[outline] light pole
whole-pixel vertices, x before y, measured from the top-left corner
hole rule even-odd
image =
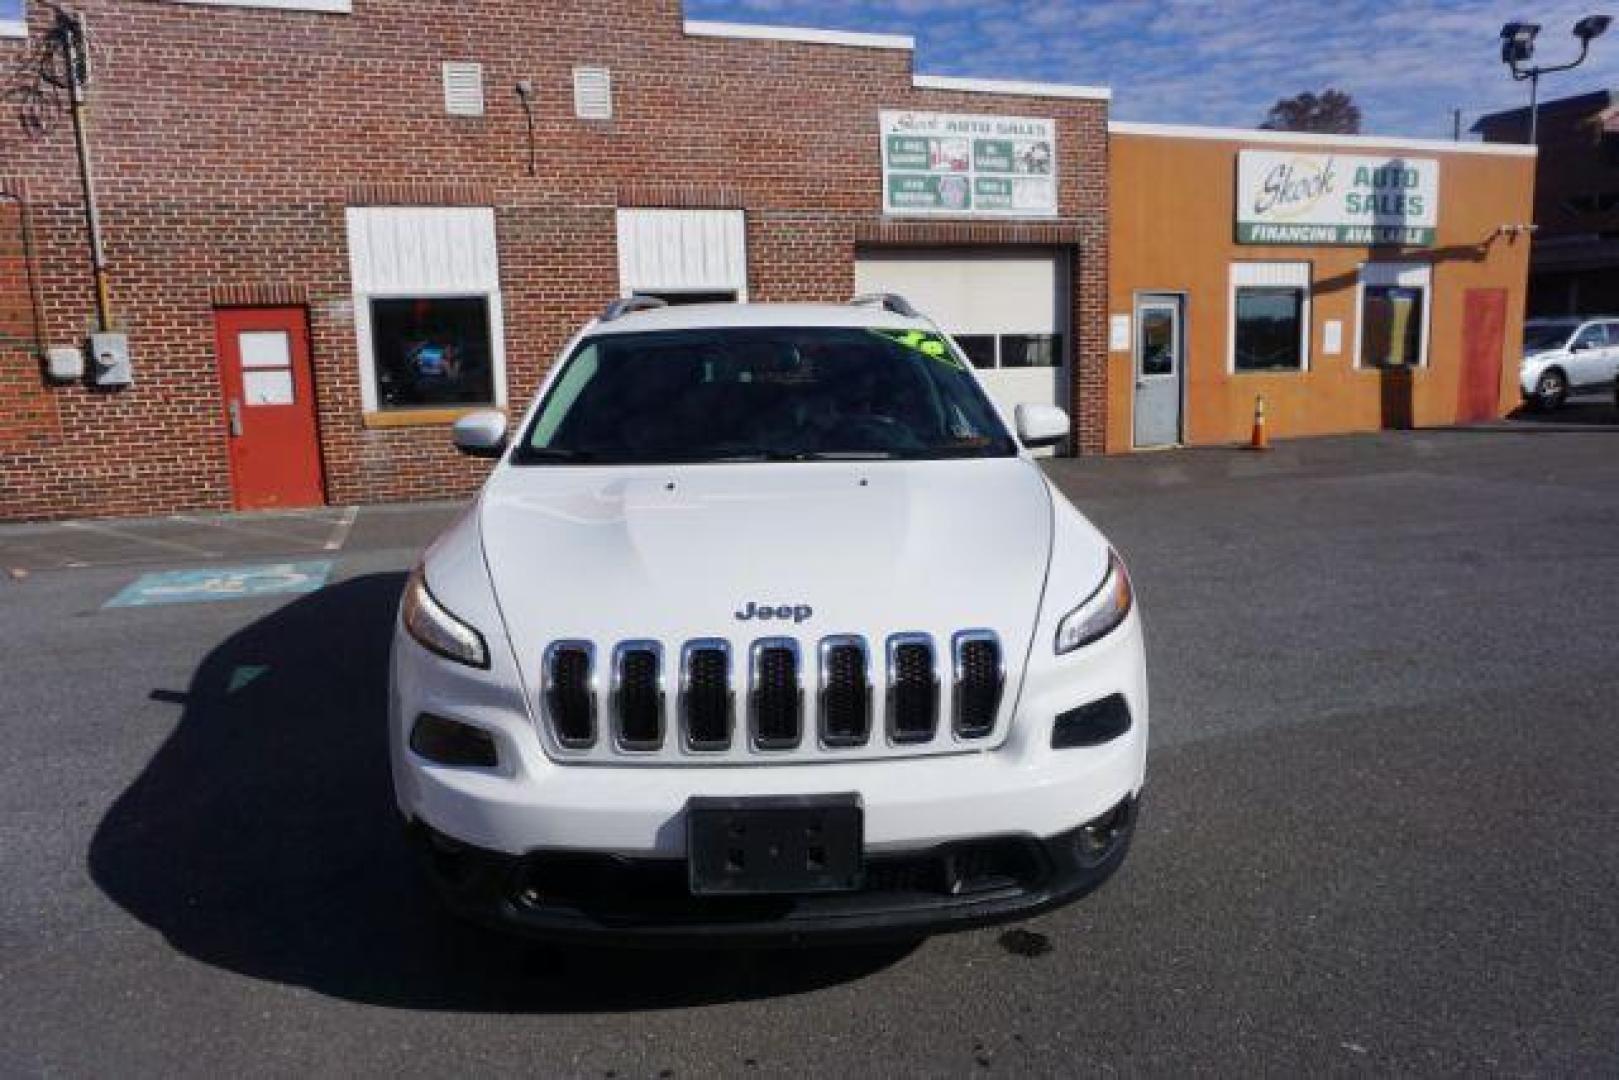
[[[1539,24],[1513,21],[1505,24],[1500,32],[1502,61],[1507,64],[1515,81],[1527,80],[1531,83],[1529,113],[1529,144],[1536,144],[1538,121],[1538,83],[1541,75],[1569,70],[1576,67],[1586,59],[1591,41],[1605,33],[1612,20],[1607,15],[1589,15],[1579,20],[1571,30],[1580,43],[1580,52],[1574,60],[1558,65],[1521,66],[1532,58],[1536,38],[1541,28]]]

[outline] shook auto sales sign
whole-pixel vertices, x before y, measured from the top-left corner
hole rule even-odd
[[[891,215],[943,215],[965,217],[1049,217],[1057,214],[1056,155],[1056,124],[1050,119],[896,111],[881,111],[884,212]]]
[[[1435,241],[1438,213],[1439,164],[1437,160],[1292,152],[1242,151],[1239,156],[1236,219],[1237,243],[1260,245],[1431,246]]]

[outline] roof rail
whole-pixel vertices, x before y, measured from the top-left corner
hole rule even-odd
[[[658,309],[668,306],[666,301],[655,297],[645,296],[631,296],[613,300],[606,307],[598,318],[598,322],[611,322],[634,312]]]
[[[907,317],[921,318],[920,313],[902,296],[895,293],[877,292],[857,295],[851,299],[850,304],[861,306],[879,306],[892,313]]]

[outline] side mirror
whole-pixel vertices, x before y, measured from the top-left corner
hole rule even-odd
[[[1018,404],[1014,410],[1018,437],[1025,447],[1032,448],[1056,445],[1064,441],[1070,435],[1070,424],[1068,414],[1062,409],[1054,406],[1033,404]]]
[[[456,447],[461,453],[477,458],[498,458],[504,451],[506,445],[508,420],[505,414],[497,410],[481,410],[469,414],[456,421],[453,428],[453,440]]]
[[[1590,342],[1583,340],[1579,340],[1572,343],[1567,350],[1571,353],[1576,353],[1585,351],[1591,347]]]

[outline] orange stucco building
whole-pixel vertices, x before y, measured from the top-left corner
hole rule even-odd
[[[1272,438],[1467,422],[1501,416],[1517,404],[1517,351],[1525,302],[1535,164],[1532,148],[1514,146],[1115,123],[1110,126],[1109,333],[1107,448],[1111,453],[1162,445],[1227,443],[1249,438],[1257,397],[1263,396]]]

